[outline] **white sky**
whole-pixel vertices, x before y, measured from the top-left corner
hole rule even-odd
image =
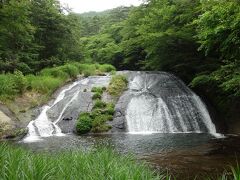
[[[105,10],[110,9],[121,6],[129,6],[133,5],[136,6],[141,4],[142,0],[60,0],[60,1],[63,5],[66,4],[71,8],[74,12],[79,13],[87,12],[92,11],[101,11]]]

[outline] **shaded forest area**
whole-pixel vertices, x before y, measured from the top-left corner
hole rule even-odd
[[[71,61],[89,63],[110,63],[120,70],[158,70],[171,72],[177,75],[208,100],[225,120],[239,120],[240,96],[240,1],[234,0],[148,0],[138,7],[121,7],[99,13],[92,12],[81,14],[74,13],[61,6],[57,0],[0,0],[0,71],[4,73],[19,70],[25,74],[35,73],[46,67],[59,66]]]

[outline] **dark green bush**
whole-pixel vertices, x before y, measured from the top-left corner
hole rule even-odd
[[[91,130],[92,126],[92,119],[90,115],[90,113],[82,113],[82,115],[81,113],[77,122],[77,127],[76,125],[77,133],[79,134],[83,134],[87,133]]]
[[[208,75],[201,75],[196,77],[195,77],[190,84],[191,87],[195,87],[200,86],[206,84],[207,84],[212,81],[210,76]]]
[[[94,95],[92,97],[93,100],[100,99],[101,99],[102,95],[101,94],[97,92],[98,93],[94,93]]]
[[[33,70],[25,63],[22,62],[17,64],[17,69],[25,74],[28,74],[33,72]]]

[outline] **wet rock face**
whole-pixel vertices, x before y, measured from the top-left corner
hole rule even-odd
[[[198,96],[193,92],[178,78],[171,74],[163,72],[124,72],[128,77],[129,84],[128,89],[120,98],[116,106],[116,111],[113,122],[109,123],[114,127],[111,132],[121,131],[127,131],[133,133],[143,133],[158,132],[162,133],[185,132],[205,132],[216,133],[215,127],[204,104]]]
[[[113,121],[108,122],[108,124],[112,126],[112,129],[108,132],[112,133],[121,132],[126,132],[127,130],[127,126],[125,117],[126,115],[126,109],[130,99],[131,98],[129,93],[127,92],[125,92],[119,99],[115,107],[115,112]]]

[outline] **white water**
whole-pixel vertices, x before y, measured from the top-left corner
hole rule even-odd
[[[86,79],[78,81],[75,82],[67,88],[61,91],[52,105],[47,105],[43,107],[41,112],[39,116],[34,120],[29,123],[28,128],[29,129],[28,133],[26,137],[23,141],[26,142],[31,142],[41,140],[41,137],[58,136],[64,136],[57,124],[62,117],[63,114],[66,109],[71,102],[74,101],[74,100],[78,94],[78,91],[76,91],[70,100],[64,107],[61,112],[56,121],[53,122],[48,118],[47,111],[50,109],[62,100],[63,100],[66,94],[66,92],[70,90],[76,86],[80,84],[86,84],[88,80]]]
[[[131,94],[131,98],[126,110],[126,120],[129,133],[136,134],[167,133],[205,133],[216,134],[216,129],[204,104],[199,97],[190,90],[182,81],[171,75],[166,73],[153,74],[141,73],[135,74],[133,79],[129,85],[129,91]],[[62,136],[64,135],[58,125],[68,107],[72,106],[73,103],[78,104],[77,100],[79,95],[79,87],[84,85],[99,86],[107,86],[111,77],[93,77],[75,82],[67,88],[61,91],[52,105],[47,105],[43,107],[39,116],[34,120],[29,123],[28,127],[29,131],[27,137],[22,141],[27,142],[31,142],[40,140],[44,137],[55,136]],[[49,111],[57,112],[52,120],[49,116]]]
[[[126,114],[126,119],[129,133],[136,134],[165,133],[205,133],[216,134],[216,129],[204,104],[198,96],[194,93],[180,80],[171,74],[163,73],[156,74],[138,73],[129,84],[129,87],[132,97],[127,107]]]

